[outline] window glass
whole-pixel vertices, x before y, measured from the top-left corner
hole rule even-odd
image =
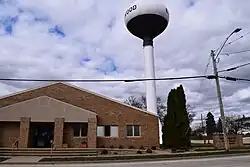
[[[97,129],[97,136],[101,136],[100,137],[104,136],[104,126],[98,126]]]
[[[134,127],[134,136],[140,136],[140,126],[136,125]]]
[[[127,127],[127,136],[133,136],[133,126],[129,125]]]
[[[118,131],[118,126],[111,126],[111,136],[114,137],[118,137],[119,136]]]
[[[73,126],[73,134],[75,137],[79,137],[80,135],[80,124],[76,124],[74,125]]]
[[[105,136],[110,136],[111,134],[111,133],[110,129],[111,131],[110,126],[105,126],[105,130],[104,128],[105,132]]]
[[[88,132],[88,124],[87,123],[83,123],[82,125],[81,123],[81,135],[82,137],[86,137]]]

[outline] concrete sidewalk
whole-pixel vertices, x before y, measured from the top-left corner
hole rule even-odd
[[[0,163],[3,163],[1,164],[8,163],[37,163],[42,159],[45,157],[41,157],[35,156],[37,157],[29,156],[16,156],[15,157],[11,157],[11,158],[6,160]]]

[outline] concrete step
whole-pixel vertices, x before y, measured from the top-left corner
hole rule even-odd
[[[53,149],[51,152],[51,149],[35,149],[31,148],[23,149],[11,149],[1,148],[0,151],[0,156],[94,156],[98,155],[98,150],[92,149]]]
[[[95,156],[99,155],[97,153],[95,154],[91,153],[93,154],[82,153],[78,154],[80,153],[72,153],[68,154],[70,153],[65,154],[61,153],[34,153],[36,154],[32,153],[34,154],[26,153],[17,153],[13,152],[15,153],[0,153],[0,156],[47,156],[45,157],[50,156]]]
[[[50,148],[0,148],[0,151],[9,150],[13,150],[28,151],[49,151],[52,149]],[[93,148],[53,148],[53,150],[62,151],[96,151],[100,150],[99,151],[103,149],[95,148],[91,149]]]
[[[85,150],[0,150],[0,152],[27,152],[34,153],[39,152],[37,153],[41,152],[39,153],[44,152],[56,152],[71,153],[94,153],[99,151],[91,150],[93,151]]]

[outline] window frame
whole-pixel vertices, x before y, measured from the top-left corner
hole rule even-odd
[[[133,138],[134,136],[136,138],[137,137],[141,137],[141,125],[126,125],[126,137],[132,138],[131,137]],[[132,136],[128,136],[128,126],[131,126],[132,128]],[[139,135],[137,136],[135,136],[135,126],[138,126],[139,130]]]
[[[97,137],[108,138],[119,138],[119,126],[117,125],[98,125],[97,128],[98,130],[98,127],[102,127],[103,131],[103,136],[99,136],[97,133]],[[117,129],[117,136],[112,136],[112,127],[116,127]],[[106,128],[109,127],[109,131],[110,135],[108,136],[106,136],[105,132],[105,128]]]
[[[78,123],[80,124],[76,123],[78,124],[74,124],[73,127],[73,137],[76,138],[84,138],[88,137],[88,123]],[[83,124],[86,124],[87,128],[86,129],[87,131],[86,136],[82,136],[82,134]],[[80,136],[76,136],[74,135],[75,131],[75,127],[74,129],[75,126],[79,126],[79,133],[78,131],[79,135]]]

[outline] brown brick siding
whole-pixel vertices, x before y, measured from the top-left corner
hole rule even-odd
[[[97,119],[95,118],[90,118],[88,121],[88,140],[87,142],[88,148],[96,148],[97,144]]]
[[[81,145],[81,143],[86,142],[87,143],[88,142],[88,138],[86,137],[73,137],[73,143],[72,141],[73,147],[74,148],[79,148]]]
[[[20,129],[20,122],[0,122],[0,147],[2,147],[11,148],[13,143],[14,143],[15,140],[19,137]]]
[[[119,125],[119,134],[120,138],[112,141],[113,145],[124,145],[129,146],[132,142],[136,147],[140,147],[142,145],[159,146],[158,118],[150,114],[142,112],[130,107],[125,106],[115,102],[80,90],[61,83],[57,83],[49,86],[33,90],[16,95],[0,99],[0,103],[2,107],[41,96],[48,96],[56,99],[73,105],[94,112],[98,115],[97,124],[100,125]],[[142,127],[142,136],[139,138],[126,138],[125,136],[126,124],[140,124]],[[99,146],[103,144],[105,145],[109,145],[112,139],[104,138],[97,138],[97,145]]]
[[[54,127],[54,147],[57,148],[61,148],[63,143],[63,139],[64,127],[64,118],[55,118]]]
[[[71,124],[65,123],[64,126],[63,142],[63,144],[68,144],[68,147],[73,147],[73,143],[72,145],[73,141],[73,130],[71,126],[69,125]]]
[[[238,147],[243,147],[243,139],[242,135],[228,135],[227,138],[228,136],[228,140],[231,148],[237,147],[240,148]],[[224,142],[224,138],[222,134],[216,134],[214,135],[213,136],[213,144],[215,148],[224,148],[225,146]]]
[[[31,118],[29,117],[21,117],[20,124],[20,132],[19,147],[22,148],[27,148],[29,143],[28,141],[29,139],[30,122]]]

